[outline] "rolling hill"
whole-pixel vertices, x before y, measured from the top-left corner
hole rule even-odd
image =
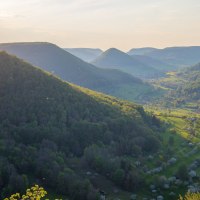
[[[0,198],[4,200],[4,197],[16,192],[24,193],[25,189],[35,184],[39,184],[49,191],[48,198],[52,199],[53,197],[76,200],[82,199],[87,200],[98,200],[101,193],[105,194],[107,199],[129,199],[136,195],[140,199],[162,196],[166,199],[177,199],[179,194],[183,194],[186,190],[185,184],[176,185],[176,180],[187,181],[192,180],[188,175],[193,164],[197,162],[195,170],[199,175],[200,171],[196,168],[200,165],[199,156],[199,150],[200,116],[194,113],[186,112],[163,110],[152,108],[147,114],[141,106],[124,101],[65,82],[46,72],[4,52],[0,52],[0,59],[0,159],[1,189]],[[172,176],[176,176],[173,182],[170,182],[169,189],[165,188]],[[190,184],[198,185],[199,181],[197,176]],[[185,174],[181,173],[182,166],[186,166]],[[151,185],[159,192],[152,192]],[[155,115],[165,121],[164,125]]]
[[[65,50],[77,57],[87,62],[90,62],[99,56],[103,51],[101,49],[85,48],[64,48],[64,50]]]
[[[103,53],[92,62],[92,64],[96,65],[96,66],[108,69],[118,69],[125,72],[132,74],[134,76],[145,79],[149,78],[153,78],[158,77],[163,75],[162,72],[156,69],[144,64],[125,53],[115,48],[110,48],[112,49],[109,49]]]
[[[144,55],[153,51],[158,50],[158,49],[151,47],[146,47],[142,48],[134,48],[128,51],[127,54],[130,55]]]
[[[198,46],[191,46],[189,47],[170,47],[162,49],[158,49],[151,52],[144,54],[153,58],[158,59],[165,62],[178,67],[179,68],[194,65],[200,62],[200,47]]]
[[[132,57],[136,60],[137,60],[142,63],[146,65],[161,71],[164,72],[174,71],[177,70],[177,67],[172,65],[160,60],[158,60],[154,58],[144,55],[131,55],[131,57]]]
[[[87,63],[76,57],[64,50],[53,44],[49,43],[44,43],[16,43],[0,44],[0,50],[6,51],[11,54],[15,55],[20,58],[21,58],[35,66],[37,66],[65,80],[75,84],[108,94],[114,95],[114,96],[133,101],[134,100],[141,102],[149,99],[149,94],[153,94],[153,96],[158,93],[153,87],[130,75],[117,70],[109,69],[104,69],[98,68],[91,64]]]
[[[89,200],[95,200],[98,196],[98,189],[103,188],[106,181],[102,183],[93,181],[101,177],[111,183],[115,183],[118,187],[133,192],[145,184],[142,175],[142,170],[137,168],[126,159],[127,156],[136,157],[142,155],[154,154],[160,148],[159,132],[160,122],[154,117],[145,113],[142,107],[125,101],[121,101],[115,98],[98,93],[70,84],[19,59],[4,52],[0,52],[0,59],[0,149],[0,165],[1,183],[1,199],[12,193],[24,191],[31,184],[36,183],[46,187],[56,193],[62,194],[74,200],[82,199]],[[88,171],[94,171],[98,172],[97,178],[90,178]],[[118,174],[123,174],[119,178]]]

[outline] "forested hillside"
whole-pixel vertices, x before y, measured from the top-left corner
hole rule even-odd
[[[160,94],[160,91],[158,91],[152,86],[146,83],[143,83],[141,80],[121,71],[117,70],[109,69],[104,69],[98,68],[91,64],[87,63],[55,45],[50,43],[40,42],[34,42],[30,43],[12,43],[0,44],[0,50],[3,50],[20,58],[21,58],[35,66],[37,66],[57,76],[66,81],[101,92],[115,96],[124,99],[132,101],[136,101],[142,103]]]
[[[152,154],[158,150],[160,146],[160,135],[159,131],[160,123],[156,118],[146,114],[142,107],[136,105],[131,103],[75,86],[62,81],[51,74],[44,72],[17,58],[2,52],[0,55],[0,167],[0,183],[1,199],[10,194],[16,192],[24,191],[30,184],[37,183],[46,187],[55,193],[63,194],[73,199],[97,199],[99,194],[97,189],[101,189],[101,184],[93,182],[81,170],[83,165],[85,170],[92,170],[99,173],[101,176],[122,188],[126,190],[133,191],[144,186],[145,182],[142,175],[142,169],[136,167],[126,157],[138,158],[138,156]]]
[[[167,77],[159,80],[155,80],[154,83],[155,85],[160,86],[166,90],[167,91],[165,95],[161,99],[162,104],[170,106],[186,106],[186,104],[188,108],[191,108],[197,110],[199,109],[200,97],[200,64],[196,64],[196,65],[182,69],[177,72],[173,72],[169,73]]]
[[[181,72],[177,74],[177,76],[184,80],[184,84],[180,85],[177,89],[177,95],[184,98],[185,100],[196,101],[200,100],[200,64],[198,64],[193,66],[181,71]]]

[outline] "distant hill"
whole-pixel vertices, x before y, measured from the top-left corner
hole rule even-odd
[[[121,101],[115,98],[91,91],[65,82],[42,70],[6,53],[0,52],[0,141],[1,145],[0,158],[1,189],[0,198],[2,199],[12,193],[25,191],[28,186],[36,183],[55,192],[65,195],[71,199],[75,200],[79,199],[96,200],[99,187],[95,188],[96,186],[92,182],[87,174],[88,171],[94,171],[105,180],[102,184],[109,180],[109,183],[117,184],[119,187],[132,192],[140,188],[145,185],[143,178],[143,169],[137,168],[126,159],[127,156],[138,157],[145,155],[154,154],[160,148],[159,131],[157,131],[160,125],[159,121],[154,117],[145,113],[142,107],[125,101]],[[118,170],[124,174],[118,182]]]
[[[29,62],[35,66],[38,66],[47,71],[58,76],[64,80],[86,87],[90,87],[93,89],[111,80],[104,80],[103,82],[104,71],[97,68],[85,62],[69,53],[55,45],[50,43],[41,43],[20,43],[0,44],[0,50],[8,51],[7,52],[25,60]]]
[[[131,100],[131,101],[135,100],[141,102],[147,99],[151,98],[149,94],[155,94],[151,96],[154,96],[157,92],[153,87],[130,75],[119,71],[118,70],[97,68],[91,64],[87,63],[55,45],[50,43],[9,43],[7,44],[0,44],[0,49],[8,52],[16,56],[25,60],[35,66],[38,66],[47,71],[62,78],[62,79],[78,85],[109,94],[125,99]]]
[[[118,69],[125,72],[132,74],[132,75],[137,77],[146,79],[147,78],[153,78],[158,77],[163,75],[160,71],[144,64],[125,53],[115,48],[110,48],[112,49],[109,49],[103,53],[92,62],[92,64],[96,65],[96,66],[108,69]]]
[[[173,71],[177,70],[177,67],[174,65],[172,65],[160,60],[158,60],[149,56],[143,55],[132,55],[132,57],[136,60],[137,60],[142,63],[158,70],[165,72]]]
[[[158,50],[156,48],[150,47],[146,47],[142,48],[134,48],[128,51],[127,54],[130,55],[144,55],[153,51]]]
[[[161,60],[172,65],[175,65],[180,68],[197,64],[199,61],[200,63],[200,47],[198,46],[192,46],[190,47],[171,47],[163,49],[159,49],[145,54],[153,58]]]
[[[101,49],[87,48],[64,48],[64,50],[65,50],[77,57],[87,62],[90,62],[99,56],[103,51]]]

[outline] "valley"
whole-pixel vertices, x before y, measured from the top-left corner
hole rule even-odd
[[[200,158],[199,160],[200,148],[200,115],[193,112],[181,109],[161,109],[158,107],[153,107],[145,106],[145,110],[150,113],[153,113],[156,117],[162,121],[165,131],[160,137],[161,141],[161,147],[157,153],[139,156],[127,156],[127,159],[135,166],[143,171],[142,175],[146,182],[144,186],[137,192],[128,192],[123,190],[119,187],[111,182],[100,173],[90,169],[91,168],[81,169],[76,169],[83,176],[90,179],[91,182],[104,191],[106,195],[106,199],[112,200],[117,199],[141,199],[148,198],[146,199],[155,198],[161,196],[165,199],[175,200],[178,199],[179,194],[185,193],[185,191],[189,190],[194,192],[199,190]]]
[[[150,0],[61,0],[57,1],[53,0],[2,0],[0,4],[0,200],[200,200],[200,25],[200,2],[196,0]]]
[[[71,83],[64,82],[60,79],[56,78],[53,74],[34,67],[20,59],[2,52],[0,56],[1,78],[1,145],[1,159],[2,165],[0,170],[5,170],[3,164],[8,167],[14,166],[13,170],[7,173],[7,177],[2,179],[4,187],[2,194],[13,193],[22,189],[34,181],[45,186],[49,189],[48,198],[54,197],[74,199],[85,198],[89,195],[92,200],[104,195],[108,200],[123,199],[166,199],[175,200],[187,191],[199,191],[200,162],[199,158],[200,148],[200,115],[196,109],[187,106],[192,103],[186,96],[174,95],[188,83],[188,79],[192,80],[198,85],[196,76],[199,69],[199,65],[179,71],[166,73],[166,77],[152,80],[148,82],[165,92],[158,95],[155,102],[148,99],[143,103],[144,109],[138,105],[96,92]],[[32,162],[21,152],[25,150],[32,158]],[[19,154],[24,163],[17,163]],[[74,177],[75,181],[71,185],[68,181]],[[193,102],[197,102],[198,96],[194,95]],[[12,99],[12,107],[10,107],[8,99]],[[134,99],[128,91],[126,95],[130,95],[130,100]],[[15,181],[20,182],[19,186],[15,186]],[[51,165],[51,170],[45,170]],[[30,174],[30,168],[35,171]],[[16,115],[7,115],[12,112]],[[184,96],[185,100],[180,101]],[[135,90],[140,89],[135,86]],[[147,92],[151,93],[147,87]],[[11,148],[7,148],[8,143]],[[52,180],[57,180],[54,184]],[[59,107],[55,106],[59,103]],[[39,157],[35,157],[36,153]]]

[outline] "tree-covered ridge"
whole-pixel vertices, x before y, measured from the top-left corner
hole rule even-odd
[[[180,77],[184,80],[184,84],[179,86],[177,90],[178,95],[179,95],[185,99],[188,100],[192,100],[197,101],[195,100],[200,100],[200,63],[184,70],[179,73],[178,72],[178,77]]]
[[[140,169],[136,169],[126,158],[126,156],[132,156],[134,157],[156,151],[159,147],[160,143],[157,131],[160,124],[156,118],[146,114],[142,107],[98,93],[69,84],[17,58],[2,52],[0,55],[0,170],[1,178],[0,183],[1,199],[6,196],[15,192],[23,192],[28,185],[37,182],[51,189],[55,192],[69,196],[72,199],[96,199],[98,195],[95,185],[79,173],[79,168],[83,165],[88,168],[96,171],[121,187],[127,190],[134,190],[144,184]]]
[[[196,64],[196,65],[182,69],[177,72],[171,72],[167,73],[167,77],[164,78],[159,80],[155,80],[154,83],[156,85],[163,88],[166,92],[164,96],[160,98],[160,103],[163,105],[179,107],[182,106],[197,110],[199,108],[200,98],[200,64]]]
[[[0,50],[5,51],[18,57],[21,58],[35,66],[37,66],[61,78],[62,80],[70,82],[80,86],[89,88],[93,90],[101,92],[121,98],[133,101],[145,102],[148,98],[154,98],[155,95],[160,93],[155,88],[139,79],[132,76],[131,75],[118,70],[108,69],[104,69],[96,67],[95,66],[84,61],[53,44],[49,43],[41,42],[29,42],[25,43],[8,43],[0,44]]]

